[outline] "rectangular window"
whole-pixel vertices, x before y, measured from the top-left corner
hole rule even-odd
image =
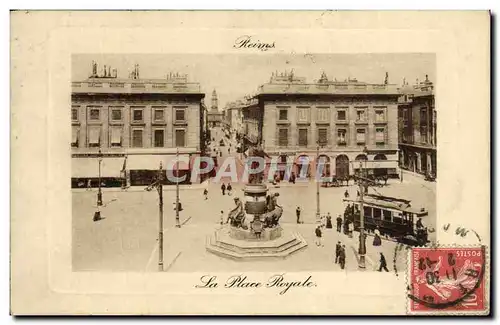
[[[111,147],[121,147],[122,145],[122,129],[119,127],[112,127],[111,130],[111,137],[110,141]]]
[[[177,109],[179,108],[175,109],[175,118],[176,122],[184,122],[185,120],[185,109]]]
[[[385,141],[385,129],[383,128],[376,128],[375,131],[375,135],[376,143],[384,143]]]
[[[309,120],[309,108],[299,108],[298,111],[298,118],[297,120],[301,122],[308,122]]]
[[[143,109],[141,108],[133,108],[133,119],[132,117],[133,122],[142,122],[143,120]]]
[[[91,120],[100,120],[100,109],[98,108],[92,108],[90,109],[89,118]]]
[[[385,210],[383,210],[383,220],[386,221],[391,221],[391,211]]]
[[[385,111],[382,109],[379,109],[375,110],[375,121],[378,122],[384,122],[385,120]]]
[[[112,108],[111,111],[111,120],[114,121],[121,121],[122,119],[122,109],[120,108]]]
[[[338,129],[337,134],[337,141],[338,145],[346,145],[346,138],[347,130],[345,129]]]
[[[101,129],[100,127],[90,127],[88,130],[88,141],[89,147],[100,147],[100,143]]]
[[[366,121],[366,109],[362,108],[358,108],[357,110],[356,108],[356,120],[359,121]]]
[[[78,121],[78,108],[72,108],[71,113],[71,117],[72,121]]]
[[[279,129],[279,146],[284,146],[284,147],[288,146],[288,129]]]
[[[79,130],[75,127],[73,127],[72,130],[72,137],[71,146],[74,147],[78,147],[79,137]]]
[[[321,145],[323,146],[328,144],[328,129],[326,128],[319,128],[318,131],[318,139],[319,145]]]
[[[154,111],[154,121],[164,121],[164,109],[160,108],[155,108]]]
[[[284,121],[288,120],[288,110],[286,109],[280,109],[279,112],[279,120]]]
[[[328,112],[329,112],[328,108],[318,108],[318,115],[317,120],[321,122],[328,122]]]
[[[356,140],[358,144],[364,144],[366,140],[366,130],[364,129],[357,129],[356,132]]]
[[[299,137],[298,142],[299,146],[307,146],[308,142],[308,130],[306,129],[299,129]]]
[[[154,147],[164,147],[164,130],[154,130]]]
[[[427,131],[427,127],[425,126],[421,126],[420,131],[420,138],[422,143],[427,143],[428,138]]]
[[[175,135],[176,147],[184,147],[185,145],[185,130],[175,130]]]
[[[136,129],[132,130],[132,146],[136,148],[140,148],[143,147],[143,130],[141,129]]]
[[[427,109],[423,108],[422,108],[420,112],[420,120],[421,124],[426,124],[428,119],[427,118]]]
[[[337,111],[337,120],[341,121],[345,121],[346,119],[346,110],[342,109],[341,109]]]

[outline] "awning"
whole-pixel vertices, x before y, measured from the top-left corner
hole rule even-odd
[[[386,168],[397,168],[398,166],[398,161],[378,160],[374,160],[376,161],[369,160],[371,161],[362,161],[362,164],[363,168],[371,169]],[[355,163],[354,168],[359,168],[359,163]]]
[[[98,158],[72,158],[72,178],[97,178],[99,175],[99,162]],[[121,171],[123,166],[124,158],[123,157],[119,158],[103,158],[101,164],[101,177],[110,177],[121,178]]]
[[[179,155],[179,161],[176,165],[176,155],[128,155],[127,166],[127,170],[158,170],[160,166],[160,162],[162,163],[162,167],[164,170],[169,169],[174,170],[178,168],[180,170],[189,170],[189,155]]]
[[[100,142],[100,128],[94,127],[90,128],[89,129],[89,144],[99,144]]]
[[[121,128],[112,128],[111,131],[111,144],[121,144]]]
[[[70,143],[77,143],[78,141],[78,130],[77,128],[73,128],[72,131],[72,142]]]

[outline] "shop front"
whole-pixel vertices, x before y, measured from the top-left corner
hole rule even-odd
[[[179,181],[179,184],[191,184],[190,175],[191,175],[190,168],[191,163],[189,155],[179,155],[179,159],[177,162],[176,155],[168,154],[159,155],[145,154],[140,154],[136,155],[128,155],[127,168],[130,175],[130,182],[131,186],[147,186],[153,183],[158,177],[161,164],[164,185],[176,185],[175,181],[167,177],[167,169],[170,175],[177,177],[185,177],[184,181]]]
[[[73,188],[86,188],[90,187],[95,188],[99,187],[99,178],[101,187],[123,187],[126,178],[126,174],[123,168],[125,160],[125,157],[107,157],[105,156],[101,158],[100,167],[99,164],[99,157],[95,156],[88,157],[72,157],[71,186]]]

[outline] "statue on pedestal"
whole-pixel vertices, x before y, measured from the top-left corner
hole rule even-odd
[[[238,198],[234,198],[234,201],[236,205],[236,207],[229,212],[228,221],[229,222],[231,226],[239,228],[240,227],[245,229],[246,227],[244,224],[245,218],[245,214],[241,200]]]
[[[260,144],[257,144],[249,149],[249,158],[259,157],[260,158],[266,158],[264,157],[270,158],[268,154],[265,152]],[[263,171],[258,173],[249,175],[249,184],[254,185],[262,184],[263,175]],[[258,162],[252,160],[251,167],[253,169],[257,168],[257,166]]]

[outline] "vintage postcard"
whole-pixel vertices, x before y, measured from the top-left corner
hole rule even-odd
[[[490,17],[488,12],[257,12],[218,11],[212,12],[33,12],[12,12],[12,180],[13,206],[11,220],[11,312],[15,315],[54,314],[205,315],[490,315],[490,154],[489,150],[490,82]]]

